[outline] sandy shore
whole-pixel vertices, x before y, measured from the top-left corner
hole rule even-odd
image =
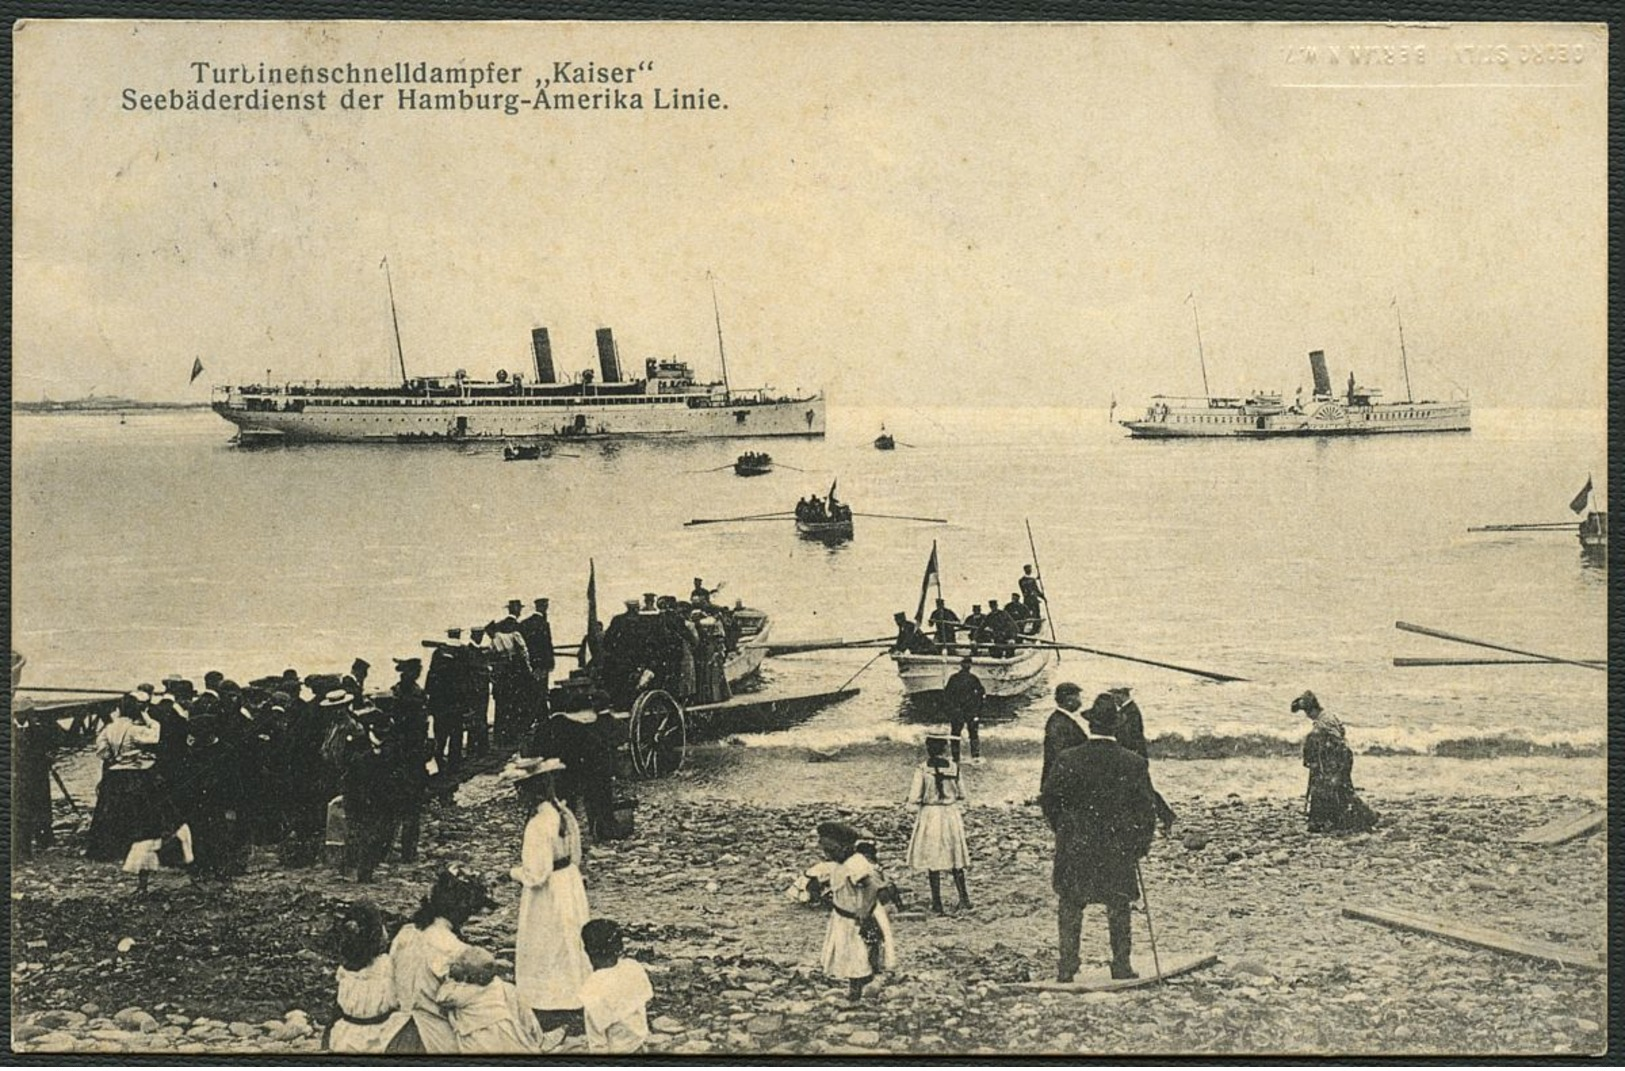
[[[1605,976],[1397,932],[1340,915],[1347,904],[1421,911],[1603,955],[1606,941],[1606,850],[1600,834],[1547,849],[1508,843],[1520,831],[1600,801],[1605,771],[1601,759],[1458,760],[1361,757],[1355,777],[1386,822],[1370,836],[1308,837],[1299,811],[1302,771],[1291,759],[1160,762],[1154,772],[1181,819],[1171,838],[1159,838],[1144,867],[1161,957],[1216,952],[1218,965],[1160,986],[1116,994],[1054,995],[1018,988],[1019,981],[1053,976],[1055,961],[1050,835],[1033,805],[1034,761],[995,752],[987,765],[967,771],[974,802],[967,814],[973,911],[930,916],[925,878],[900,866],[913,818],[895,800],[909,775],[895,753],[853,748],[823,762],[786,750],[725,745],[701,750],[683,776],[641,787],[636,838],[590,848],[585,872],[594,913],[622,921],[655,982],[653,1051],[683,1053],[1129,1053],[1578,1054],[1602,1051],[1606,1018]],[[261,851],[250,874],[225,893],[198,893],[178,874],[158,874],[150,897],[136,901],[131,878],[60,849],[14,873],[13,1038],[19,1050],[310,1053],[331,1006],[332,966],[321,937],[334,904],[364,894],[397,918],[409,912],[438,864],[457,859],[502,876],[517,856],[521,818],[510,798],[475,780],[427,816],[423,862],[385,865],[380,883],[363,889],[323,871],[283,872]],[[839,812],[872,830],[911,907],[897,920],[900,966],[855,1010],[816,968],[826,917],[785,899],[783,888],[816,857],[813,824]],[[518,889],[504,880],[496,888],[503,907],[470,923],[468,938],[497,951],[512,948]],[[1085,918],[1084,970],[1107,960],[1104,917],[1096,908]],[[1151,965],[1143,916],[1136,915],[1136,961]]]

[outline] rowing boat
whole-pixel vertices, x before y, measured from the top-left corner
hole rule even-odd
[[[1023,694],[1039,679],[1056,656],[1052,649],[1018,642],[1011,656],[1003,658],[980,653],[971,657],[971,669],[990,697],[1005,697]],[[941,692],[966,655],[962,651],[947,647],[943,652],[931,654],[897,652],[890,654],[907,695]]]
[[[851,540],[854,535],[854,528],[852,519],[816,522],[796,520],[796,529],[799,535],[805,538],[831,543]]]

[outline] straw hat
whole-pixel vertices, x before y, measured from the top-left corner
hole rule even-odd
[[[564,762],[557,758],[536,758],[518,758],[501,772],[501,779],[515,785],[519,784],[541,775],[563,771],[566,767]]]

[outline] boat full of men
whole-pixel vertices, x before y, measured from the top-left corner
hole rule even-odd
[[[147,870],[184,861],[195,883],[223,883],[246,872],[253,846],[273,849],[284,867],[317,866],[329,842],[343,840],[340,868],[365,884],[394,847],[404,863],[416,860],[421,812],[431,792],[452,789],[465,765],[499,763],[514,754],[563,760],[562,794],[579,803],[596,838],[626,835],[615,814],[618,752],[628,733],[612,710],[626,711],[638,692],[660,688],[684,704],[722,702],[732,694],[726,667],[748,629],[765,627],[759,612],[716,604],[700,577],[687,599],[646,594],[600,628],[594,619],[577,649],[555,647],[548,598],[536,598],[532,612],[513,599],[502,618],[424,642],[430,658],[394,658],[395,681],[374,689],[370,663],[357,657],[346,674],[284,672],[239,683],[212,669],[197,682],[178,675],[139,685],[121,697],[93,745],[103,770],[87,837],[87,856],[137,872],[145,889]],[[50,708],[31,709],[14,708],[14,849],[20,861],[53,842],[50,782],[54,752],[68,741]],[[552,686],[560,657],[575,657],[583,664]],[[131,847],[155,841],[166,847],[141,858]],[[761,663],[739,658],[741,674]]]

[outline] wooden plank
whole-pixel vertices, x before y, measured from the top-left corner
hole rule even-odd
[[[1436,936],[1519,957],[1547,961],[1582,969],[1600,972],[1607,969],[1604,961],[1588,953],[1552,943],[1530,939],[1453,921],[1401,910],[1344,906],[1341,913],[1346,917],[1372,922],[1391,928]]]
[[[1048,980],[1014,983],[1014,987],[1023,989],[1067,993],[1109,992],[1137,988],[1206,968],[1218,963],[1218,955],[1210,953],[1161,956],[1162,970],[1158,975],[1148,952],[1136,957],[1134,965],[1142,976],[1132,979],[1112,979],[1107,972],[1098,970],[1071,982]]]
[[[1540,846],[1552,846],[1576,839],[1603,827],[1606,823],[1607,816],[1605,811],[1586,811],[1566,815],[1547,824],[1528,831],[1515,838],[1516,843]]]
[[[764,696],[754,693],[744,693],[719,703],[694,705],[687,708],[690,713],[743,712],[774,714],[801,707],[812,707],[843,700],[857,694],[860,690],[856,688],[845,688],[826,692],[784,696]]]

